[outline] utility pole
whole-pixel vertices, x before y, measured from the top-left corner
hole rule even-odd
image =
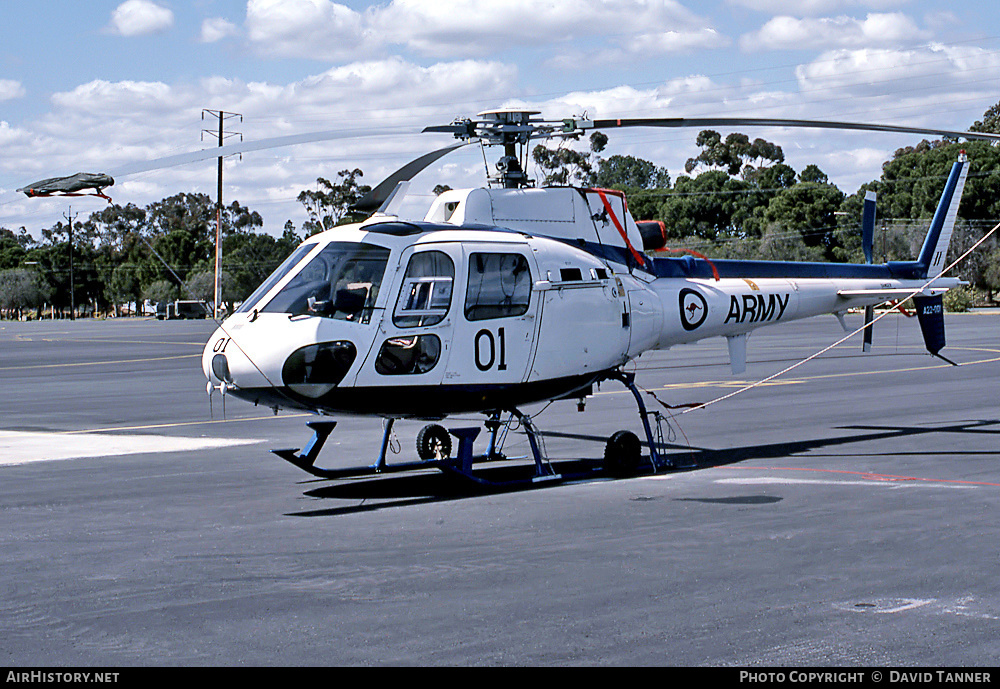
[[[74,264],[73,233],[73,226],[74,218],[80,214],[72,215],[72,208],[70,205],[68,213],[63,214],[68,221],[69,241],[70,282],[70,288],[71,308],[70,319],[75,321],[75,287]]]
[[[223,206],[223,157],[219,156],[218,163],[216,225],[215,270],[214,295],[214,317],[218,319],[222,295],[221,290],[221,217]],[[226,138],[239,135],[242,142],[242,133],[231,133],[227,135],[224,130],[224,121],[238,117],[242,123],[242,114],[228,112],[220,110],[202,109],[202,120],[204,120],[206,113],[218,119],[218,146],[222,147]],[[202,129],[202,141],[205,134],[215,134],[213,130]]]

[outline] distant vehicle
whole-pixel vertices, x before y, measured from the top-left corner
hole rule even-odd
[[[185,319],[203,319],[208,316],[210,309],[206,302],[193,300],[176,300],[172,302],[158,302],[156,306],[156,317],[158,320]]]

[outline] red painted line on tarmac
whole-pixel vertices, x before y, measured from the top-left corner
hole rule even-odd
[[[909,476],[891,475],[857,471],[811,468],[779,467],[747,466],[734,467],[734,468],[759,470],[805,472],[842,474],[856,476],[873,481],[918,481],[922,482],[1000,487],[1000,483],[994,482],[960,480],[928,478]]]

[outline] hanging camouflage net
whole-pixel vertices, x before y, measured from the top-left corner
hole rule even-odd
[[[44,179],[16,190],[30,197],[71,196],[97,196],[105,199],[110,203],[111,199],[102,192],[105,188],[114,185],[114,180],[111,176],[101,173],[78,173],[71,176]],[[91,189],[91,194],[80,193]]]

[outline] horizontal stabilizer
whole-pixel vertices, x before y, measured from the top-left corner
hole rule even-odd
[[[907,288],[887,288],[885,289],[855,290],[839,290],[837,295],[844,298],[881,297],[886,300],[906,298],[914,294],[914,290]],[[918,295],[930,297],[943,295],[949,288],[935,288],[926,288]]]

